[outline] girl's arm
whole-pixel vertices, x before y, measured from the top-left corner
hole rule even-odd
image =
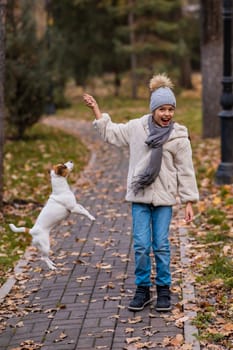
[[[94,124],[103,139],[107,142],[119,147],[128,146],[129,142],[129,136],[128,123],[112,123],[110,116],[106,113],[101,113],[98,104],[94,98],[86,92],[83,96],[83,100],[88,107],[91,108],[94,114],[95,118]]]

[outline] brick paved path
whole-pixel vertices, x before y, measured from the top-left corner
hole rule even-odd
[[[181,276],[179,244],[175,216],[171,231],[173,282],[173,312],[160,314],[153,309],[153,303],[141,312],[135,313],[128,311],[127,306],[134,293],[134,267],[131,234],[131,225],[130,204],[124,201],[127,166],[127,152],[103,143],[96,134],[90,123],[73,121],[65,122],[51,118],[45,122],[57,124],[73,133],[82,134],[93,152],[91,162],[77,183],[76,190],[78,201],[88,209],[98,219],[93,223],[81,216],[71,216],[52,233],[53,260],[57,263],[58,271],[48,271],[44,263],[37,259],[37,255],[29,262],[21,275],[17,276],[17,282],[2,306],[5,310],[5,317],[2,318],[5,328],[0,336],[0,350],[18,349],[71,350],[110,349],[114,350],[127,349],[131,350],[148,348],[155,349],[176,349],[175,344],[179,344],[183,334],[183,324],[179,321],[183,316],[180,300],[180,280]]]

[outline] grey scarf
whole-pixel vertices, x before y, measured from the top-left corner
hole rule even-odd
[[[149,129],[150,133],[148,137],[145,142],[151,149],[151,156],[150,161],[148,165],[145,169],[143,173],[138,175],[136,179],[132,182],[134,194],[137,195],[139,191],[152,184],[158,175],[160,171],[162,158],[162,146],[168,139],[171,132],[173,128],[173,121],[168,126],[164,127],[158,126],[153,120],[152,114],[148,120]]]

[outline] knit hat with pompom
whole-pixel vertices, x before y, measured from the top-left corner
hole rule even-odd
[[[176,99],[174,94],[172,90],[171,89],[173,88],[173,84],[171,80],[164,74],[158,74],[160,75],[153,76],[153,77],[150,81],[149,87],[151,91],[150,104],[150,109],[151,113],[156,109],[165,104],[171,105],[176,108]]]

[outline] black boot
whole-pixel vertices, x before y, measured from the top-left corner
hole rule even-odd
[[[171,310],[171,302],[170,291],[169,286],[161,286],[157,285],[157,302],[155,306],[156,311],[167,311]]]
[[[134,311],[139,311],[143,310],[146,305],[151,302],[150,293],[150,287],[148,286],[137,286],[137,288],[133,299],[130,303],[128,307],[129,310]]]

